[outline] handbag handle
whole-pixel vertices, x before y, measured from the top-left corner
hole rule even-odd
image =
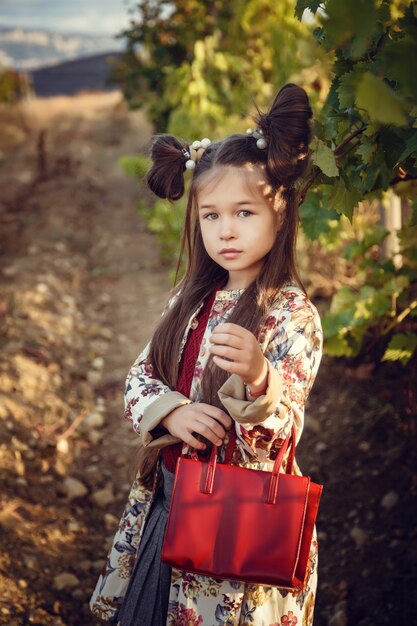
[[[296,440],[296,429],[293,423],[291,431],[283,442],[271,473],[271,477],[267,502],[273,504],[275,503],[278,491],[280,469],[283,462],[284,456],[287,451],[289,445],[291,444],[290,452],[286,468],[286,473],[291,475],[295,456]],[[207,471],[202,492],[208,494],[212,494],[217,463],[217,447],[213,446],[207,468]],[[228,446],[229,451],[229,445],[234,435],[231,435]],[[236,440],[235,435],[233,445]]]

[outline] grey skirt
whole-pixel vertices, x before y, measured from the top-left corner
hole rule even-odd
[[[174,474],[168,471],[162,462],[162,483],[158,490],[144,528],[136,560],[124,601],[118,617],[120,626],[166,626],[171,579],[171,568],[163,563],[160,558],[174,479]]]

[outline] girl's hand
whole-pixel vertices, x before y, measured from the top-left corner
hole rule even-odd
[[[212,343],[210,350],[213,355],[213,360],[216,365],[228,372],[239,375],[252,391],[256,391],[265,387],[268,374],[268,368],[266,359],[263,354],[258,342],[254,334],[248,330],[234,323],[224,323],[218,325],[213,331],[209,341]]]
[[[206,449],[206,445],[193,436],[193,433],[197,433],[203,436],[209,441],[217,446],[221,445],[228,429],[231,427],[232,423],[230,416],[220,409],[211,405],[203,403],[194,403],[181,406],[175,409],[164,418],[161,423],[173,436],[177,437],[194,448],[200,450]]]

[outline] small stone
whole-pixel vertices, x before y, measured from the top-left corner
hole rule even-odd
[[[15,266],[11,265],[2,269],[3,274],[7,277],[11,277],[15,276],[18,270],[19,269]]]
[[[80,588],[76,589],[71,594],[74,599],[78,600],[82,600],[84,596],[84,593]]]
[[[88,438],[91,444],[96,445],[101,441],[103,437],[102,433],[94,429],[88,433]]]
[[[67,498],[70,500],[87,495],[88,491],[87,487],[79,480],[68,475],[63,481],[63,485]]]
[[[95,370],[96,369],[100,370],[104,368],[105,362],[103,357],[97,357],[93,359],[92,366]]]
[[[37,568],[38,564],[38,562],[35,556],[29,555],[24,555],[23,558],[25,565],[28,569],[33,569]]]
[[[20,451],[21,450],[15,450],[15,459],[16,457],[15,466],[16,474],[19,476],[24,476],[25,474],[25,465],[22,459],[22,455]]]
[[[42,473],[46,473],[50,471],[50,463],[48,459],[41,459],[41,471]]]
[[[316,444],[315,449],[316,453],[319,454],[327,449],[327,445],[323,442],[320,441]]]
[[[72,589],[78,585],[79,585],[79,580],[74,574],[65,572],[65,573],[60,574],[54,578],[54,588],[58,590],[68,589]]]
[[[59,458],[58,457],[54,465],[54,467],[56,472],[59,476],[64,477],[67,475],[67,467],[63,460]]]
[[[20,477],[16,478],[15,483],[21,486],[27,487],[28,483],[26,479],[26,478],[19,476]]]
[[[13,435],[11,439],[11,443],[13,448],[22,452],[27,451],[28,447],[28,445],[17,437]]]
[[[22,579],[19,579],[18,583],[19,587],[23,589],[27,588],[28,584],[26,580]]]
[[[100,296],[100,298],[101,302],[106,303],[110,303],[112,299],[109,293],[105,292],[103,292]]]
[[[59,439],[56,445],[57,452],[61,453],[59,454],[67,455],[69,451],[69,446],[68,439],[64,438],[60,439]]]
[[[31,182],[33,178],[33,175],[31,171],[27,170],[19,170],[15,175],[16,179],[22,184],[27,184]]]
[[[85,559],[78,563],[79,570],[80,569],[83,571],[88,571],[90,570],[92,566],[92,562],[89,560]]]
[[[305,425],[306,429],[311,431],[316,434],[318,434],[321,432],[322,428],[319,421],[314,417],[310,415],[309,415],[307,420],[306,421]]]
[[[101,558],[100,560],[93,561],[92,565],[95,572],[101,572],[105,564],[105,560],[104,562]]]
[[[101,489],[92,494],[91,498],[94,503],[98,506],[103,508],[114,501],[114,496],[111,488],[108,487]]]
[[[76,521],[69,521],[67,525],[68,531],[76,533],[77,532],[80,530],[80,524]]]
[[[368,537],[366,531],[365,531],[358,526],[354,526],[350,531],[350,535],[354,541],[357,547],[361,547],[366,542]]]
[[[347,615],[345,611],[343,610],[337,610],[331,618],[329,622],[329,626],[347,626]]]
[[[87,373],[87,380],[90,384],[95,385],[99,384],[101,380],[101,373],[98,372],[93,370],[89,370]]]
[[[94,411],[87,416],[84,421],[84,426],[91,429],[103,427],[105,423],[105,419],[101,412],[97,412],[99,411]]]
[[[114,515],[107,512],[104,516],[104,521],[106,530],[110,531],[116,529],[119,523],[119,519]]]
[[[397,503],[399,498],[396,492],[395,492],[391,490],[386,494],[384,496],[381,501],[381,506],[386,509],[390,509],[394,507]]]
[[[371,447],[368,441],[361,441],[358,445],[359,450],[363,452],[367,452],[369,451]]]

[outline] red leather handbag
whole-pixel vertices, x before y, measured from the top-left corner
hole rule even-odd
[[[291,589],[304,587],[311,542],[323,486],[311,481],[308,476],[291,475],[295,455],[296,433],[294,427],[284,442],[271,472],[217,463],[217,449],[214,445],[208,462],[182,457],[178,459],[170,509],[162,551],[162,561],[181,570],[198,573],[216,578]],[[291,447],[285,473],[279,473],[286,451],[291,443]]]

